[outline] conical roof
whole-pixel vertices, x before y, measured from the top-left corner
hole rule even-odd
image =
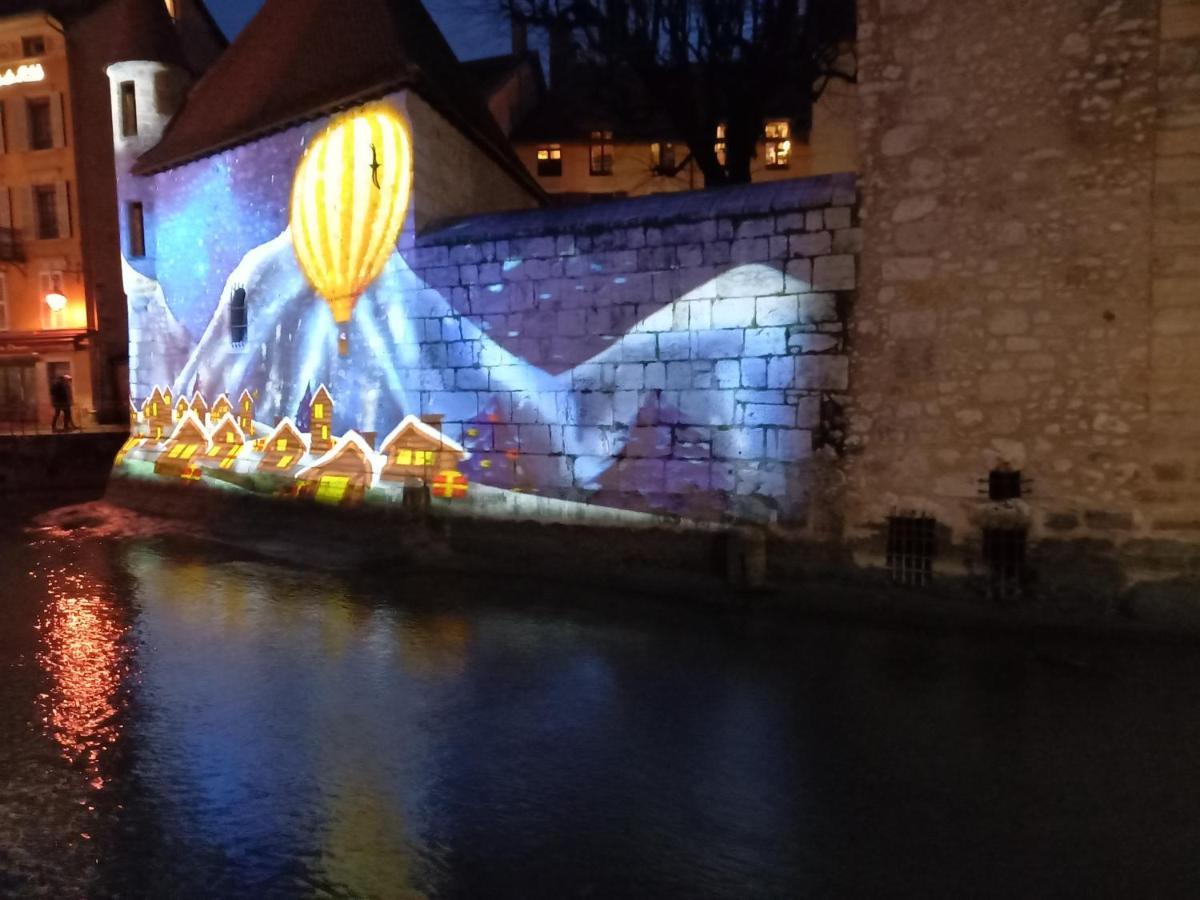
[[[105,62],[130,61],[154,61],[187,68],[177,32],[163,0],[109,0],[103,11],[110,28]]]
[[[269,0],[191,92],[187,102],[158,145],[142,156],[134,171],[145,175],[236,146],[349,105],[405,87],[415,90],[474,142],[537,193],[539,189],[514,154],[473,83],[419,0]]]

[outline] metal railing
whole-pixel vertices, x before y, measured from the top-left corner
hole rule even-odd
[[[52,427],[53,409],[49,404],[41,405],[35,402],[0,403],[0,435],[35,435],[64,433],[61,429]],[[72,430],[92,430],[96,424],[94,414],[75,403],[71,408]]]

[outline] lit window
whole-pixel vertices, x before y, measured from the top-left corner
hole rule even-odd
[[[44,55],[46,51],[44,37],[40,36],[26,36],[21,38],[22,50],[22,55],[27,58]]]
[[[52,118],[50,100],[47,96],[37,98],[29,98],[26,103],[29,150],[41,150],[50,149],[54,146]]]
[[[408,465],[412,464],[412,452],[408,449],[401,449],[397,451],[396,460],[396,465]]]
[[[726,127],[725,123],[719,123],[716,128],[716,138],[714,144],[714,151],[718,164],[722,166],[726,166]]]
[[[33,188],[34,208],[36,223],[36,233],[37,239],[56,239],[60,236],[58,210],[58,198],[56,188],[52,185],[38,185]]]
[[[562,154],[561,145],[557,144],[539,146],[537,150],[537,176],[548,176],[553,177],[562,175]]]
[[[339,502],[344,496],[349,485],[349,478],[345,476],[324,475],[320,480],[316,497],[317,501],[334,503]]]
[[[231,469],[233,465],[236,458],[232,455],[222,461],[219,465],[220,469],[226,470]]]
[[[195,453],[198,448],[198,445],[190,444],[185,446],[183,452],[181,455],[184,460],[190,459]]]
[[[119,90],[120,94],[120,110],[121,132],[123,137],[130,137],[138,135],[138,128],[136,94],[135,82],[131,81],[120,82]]]
[[[323,403],[314,403],[312,409],[312,416],[315,418],[320,419],[324,417],[324,408]]]
[[[291,463],[294,457],[291,455],[284,455],[277,464],[277,468],[283,469],[288,467]]]
[[[330,436],[329,426],[324,424],[321,428],[321,438],[324,440],[328,440]]]
[[[183,450],[183,445],[177,444],[170,450],[168,454],[168,458],[178,458],[182,454]]]
[[[221,450],[219,446],[214,444],[208,451],[207,454],[210,457],[214,457],[220,454]]]
[[[276,446],[277,451],[283,452],[287,450],[287,439],[281,438],[277,439]]]
[[[613,131],[592,131],[589,160],[589,170],[591,175],[613,175]]]
[[[234,433],[231,431],[226,431],[226,443],[231,444],[235,443],[236,438]]]
[[[669,142],[663,143],[655,142],[650,145],[651,153],[651,162],[652,168],[655,172],[666,175],[675,175],[675,149],[673,144]]]
[[[153,417],[158,417],[158,402],[151,403],[150,416]]]
[[[143,203],[133,202],[128,205],[128,232],[129,252],[130,258],[141,258],[146,255],[144,213]]]
[[[767,122],[765,128],[766,150],[765,154],[767,167],[783,169],[788,168],[790,159],[790,123],[786,120],[773,120]]]

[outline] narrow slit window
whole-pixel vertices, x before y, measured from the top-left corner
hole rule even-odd
[[[563,171],[562,164],[562,151],[560,143],[538,146],[537,153],[537,174],[542,177],[554,177],[561,176]]]
[[[990,500],[1001,501],[1020,498],[1022,494],[1021,472],[1019,470],[997,469],[989,472],[988,481],[988,495]]]
[[[718,164],[722,167],[726,165],[727,156],[726,127],[725,123],[719,123],[716,127],[716,134],[713,148]]]
[[[131,258],[143,258],[146,254],[144,213],[143,204],[139,202],[129,203],[128,212],[128,233],[129,253]]]
[[[230,335],[231,343],[235,348],[244,346],[247,338],[248,324],[247,297],[244,287],[238,287],[233,292],[230,303]]]
[[[137,136],[138,132],[137,108],[135,83],[130,81],[120,83],[120,115],[122,136],[127,137]]]

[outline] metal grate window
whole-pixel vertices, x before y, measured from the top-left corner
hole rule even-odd
[[[988,593],[993,599],[1006,600],[1015,599],[1023,593],[1025,584],[1027,531],[1024,527],[990,527],[983,530],[983,554],[989,577]]]
[[[935,534],[936,520],[927,516],[893,516],[888,519],[887,563],[893,582],[913,586],[924,586],[930,582],[932,575],[932,563],[935,552]]]
[[[1012,499],[1019,499],[1022,495],[1021,473],[1019,470],[995,469],[990,472],[988,478],[988,496],[991,501],[1002,501]]]

